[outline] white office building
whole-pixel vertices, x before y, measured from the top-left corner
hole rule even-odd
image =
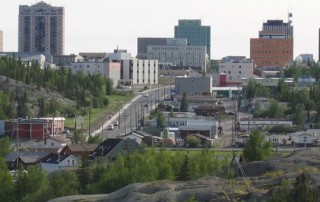
[[[101,74],[108,78],[110,78],[113,82],[113,87],[116,87],[118,84],[119,79],[120,81],[120,61],[113,60],[113,61],[108,59],[96,60],[93,60],[95,59],[83,62],[71,63],[71,69],[73,73],[79,72],[81,71],[86,74],[89,75],[97,74]]]
[[[223,58],[219,63],[219,74],[225,74],[226,76],[226,85],[228,86],[237,85],[241,85],[242,79],[243,78],[251,78],[253,74],[253,61],[249,59],[245,59],[245,57],[239,56],[230,56]]]
[[[148,46],[147,51],[147,58],[153,60],[157,60],[162,64],[169,64],[173,66],[182,67],[202,67],[202,70],[206,68],[208,58],[207,53],[206,46]]]
[[[133,58],[125,60],[121,60],[121,81],[119,82],[131,82],[132,85],[147,84],[158,84],[158,61],[156,60],[142,60],[134,58]]]

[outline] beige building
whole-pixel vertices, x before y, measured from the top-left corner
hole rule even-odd
[[[18,29],[19,34],[18,45],[19,52],[38,52],[47,53],[53,55],[64,55],[64,7],[54,7],[40,0],[40,2],[31,6],[25,5],[19,5],[19,25]]]
[[[4,31],[0,30],[0,52],[3,52],[3,32]]]
[[[158,60],[160,64],[169,64],[173,66],[182,67],[200,67],[205,70],[207,63],[208,57],[207,55],[206,46],[148,46],[147,51],[147,58],[153,60]]]

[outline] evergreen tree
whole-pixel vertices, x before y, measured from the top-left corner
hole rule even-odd
[[[192,179],[191,176],[191,170],[190,166],[189,157],[188,155],[185,155],[185,158],[181,167],[180,172],[177,178],[177,180],[182,181],[187,181]]]
[[[180,107],[180,111],[183,112],[187,112],[188,110],[188,106],[189,106],[186,93],[184,91],[182,98]]]

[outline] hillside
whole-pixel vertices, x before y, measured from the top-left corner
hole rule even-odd
[[[228,201],[264,201],[280,188],[280,184],[285,181],[294,186],[297,177],[304,173],[310,180],[307,185],[320,191],[320,148],[314,149],[307,149],[294,152],[292,156],[285,158],[273,160],[257,162],[250,162],[243,165],[243,169],[252,183],[251,187],[241,181],[244,179],[239,177],[234,180],[227,181],[215,176],[208,177],[193,181],[181,182],[175,182],[163,181],[144,183],[138,183],[132,184],[110,194],[102,195],[92,195],[88,196],[82,195],[62,197],[56,199],[50,200],[50,202],[81,201],[95,201],[99,202],[118,201],[126,202],[137,201],[145,202],[156,201]]]
[[[51,99],[55,99],[59,104],[61,106],[66,107],[70,107],[75,106],[75,102],[69,99],[63,97],[60,93],[48,90],[43,88],[39,88],[35,85],[27,85],[23,82],[14,80],[15,79],[8,78],[5,76],[1,76],[0,74],[0,87],[3,92],[10,93],[19,96],[23,96],[24,92],[28,93],[27,94],[28,100],[27,104],[30,114],[30,116],[35,117],[37,116],[39,110],[38,103],[38,99],[43,97],[46,103],[49,103]],[[17,104],[15,104],[15,107],[17,107]]]

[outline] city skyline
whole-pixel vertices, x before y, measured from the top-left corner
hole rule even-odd
[[[99,0],[88,1],[78,0],[76,5],[72,0],[53,0],[45,2],[51,5],[65,8],[65,54],[84,52],[112,52],[114,48],[127,49],[134,57],[137,53],[137,37],[174,37],[174,26],[178,25],[179,19],[201,19],[203,25],[211,26],[211,59],[219,59],[228,55],[239,55],[250,56],[250,38],[255,38],[266,20],[280,19],[286,22],[288,13],[293,13],[292,23],[295,28],[294,35],[294,58],[300,54],[311,53],[318,60],[318,32],[320,25],[320,15],[317,11],[320,1],[310,0],[306,3],[298,0],[292,0],[260,2],[249,0],[236,1],[230,0],[221,1],[209,0],[194,1],[190,0],[181,1],[173,0],[167,4],[163,1],[147,0],[123,0],[119,1],[113,0],[107,2]],[[18,19],[19,5],[32,5],[41,1],[29,0],[13,0],[7,2],[5,7],[0,7],[0,30],[3,30],[4,40],[4,51],[18,51]]]

